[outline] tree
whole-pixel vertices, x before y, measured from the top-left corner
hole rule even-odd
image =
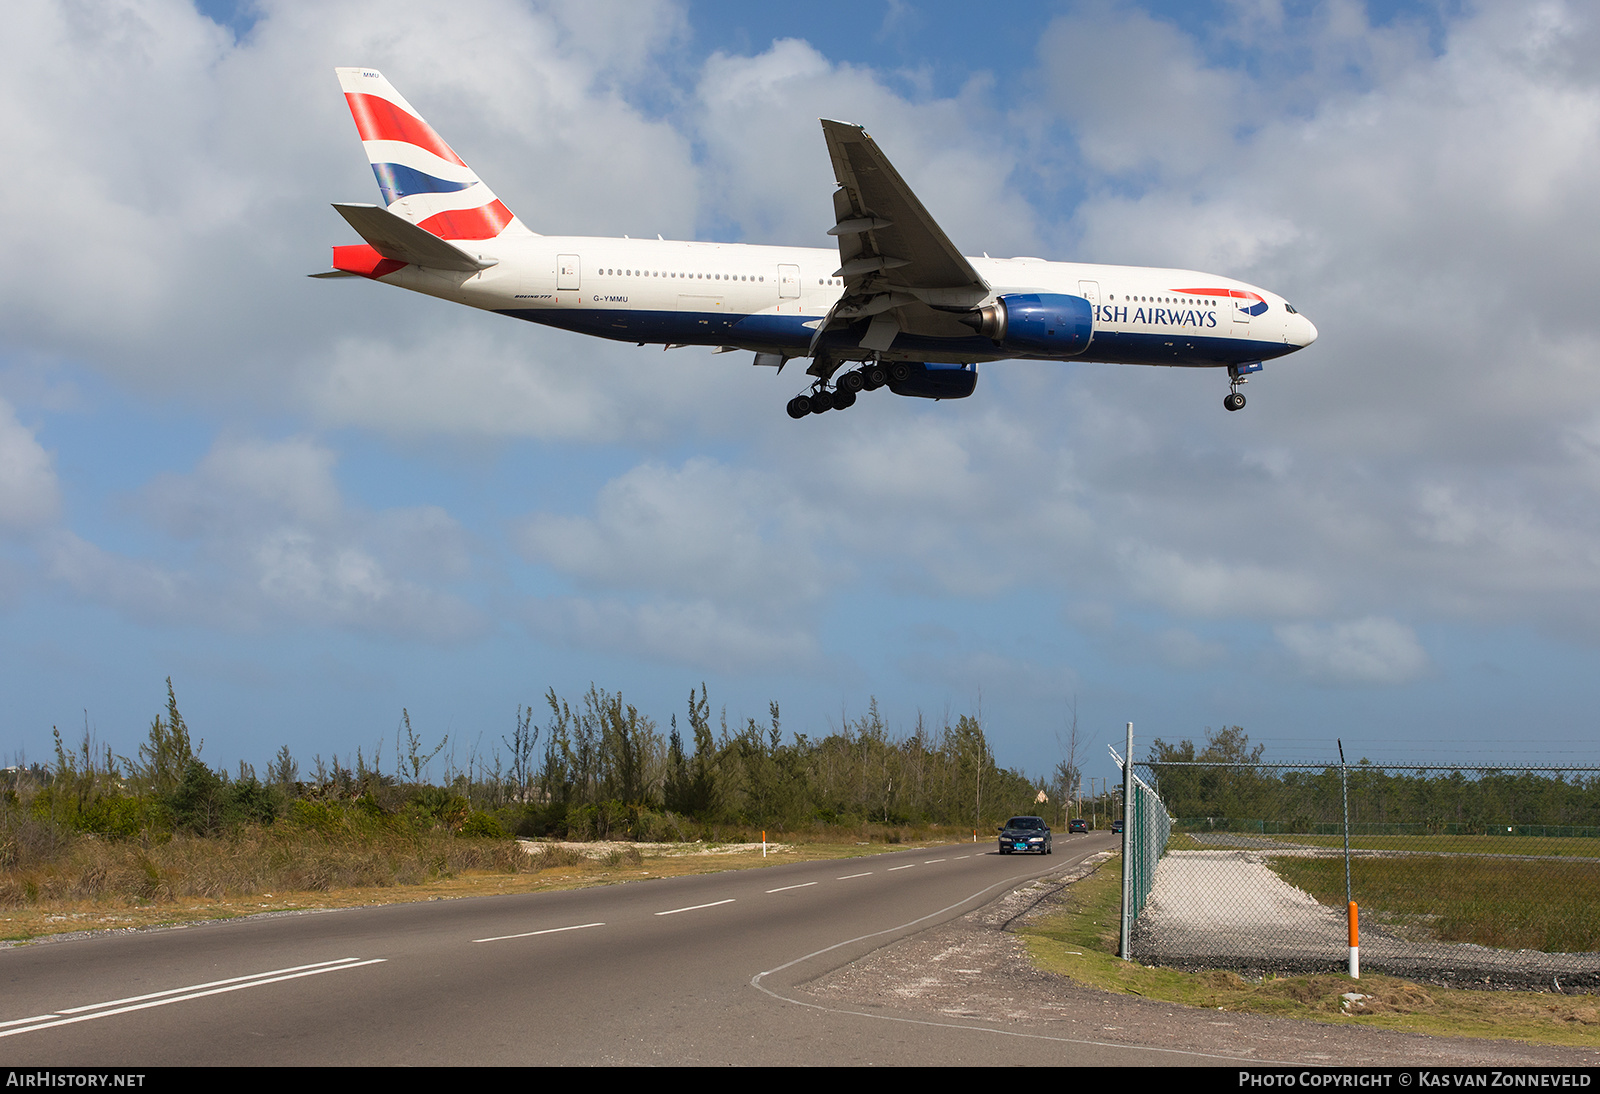
[[[533,709],[519,704],[512,739],[508,741],[501,737],[511,753],[511,772],[518,800],[523,800],[533,776],[531,761],[542,728],[532,723]]]
[[[402,725],[397,728],[397,752],[400,752],[403,762],[410,767],[413,783],[420,783],[421,770],[429,764],[444,748],[449,739],[448,733],[429,753],[423,754],[424,745],[410,723],[408,709],[402,708]],[[405,734],[403,741],[401,735],[402,728]],[[337,760],[335,766],[337,774]]]
[[[171,794],[185,778],[192,761],[196,760],[203,743],[198,747],[192,746],[189,731],[178,709],[172,679],[166,679],[168,697],[166,722],[158,715],[151,725],[146,742],[140,746],[138,761],[125,761],[135,779],[143,784],[147,790],[158,795]]]

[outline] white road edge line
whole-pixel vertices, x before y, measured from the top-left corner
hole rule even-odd
[[[734,898],[728,898],[728,899],[692,906],[657,912],[653,915],[662,916],[676,914],[683,912],[713,907],[734,902]]]
[[[864,876],[868,876],[874,872],[871,871],[859,873],[850,875],[846,875],[835,879],[837,880],[846,880]]]
[[[509,935],[477,939],[472,940],[473,943],[482,943],[506,940],[511,940],[595,927],[604,926],[603,921],[583,924],[560,927]]]
[[[941,858],[939,859],[929,860],[925,860],[925,864],[929,864],[942,862],[947,860]]]
[[[291,967],[194,985],[62,1010],[55,1012],[60,1015],[73,1015],[93,1010],[142,1002],[167,996],[181,994],[251,981],[261,978],[313,969],[323,969],[355,962],[356,958],[346,958]]]
[[[0,1029],[10,1026],[39,1022],[58,1017],[54,1012],[50,1014],[38,1015],[27,1018],[6,1021],[0,1023]]]
[[[185,1001],[242,990],[288,980],[382,963],[388,959],[372,959],[361,961],[348,960],[293,972],[286,970],[284,975],[262,974],[243,983],[232,983],[209,990],[196,990],[186,994],[176,995],[89,1014],[81,1014],[13,1029],[0,1030],[0,1038],[98,1019]],[[74,1008],[80,1010],[91,1008]]]
[[[887,872],[892,872],[905,869],[912,868],[916,865],[915,863],[889,868]]]
[[[781,887],[776,889],[765,891],[768,894],[776,893],[806,887],[815,886],[819,882],[811,882]]]

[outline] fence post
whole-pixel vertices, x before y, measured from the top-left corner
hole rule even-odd
[[[1336,738],[1340,759],[1341,789],[1343,805],[1343,822],[1344,858],[1347,904],[1352,903],[1349,833],[1349,814],[1346,764],[1342,746],[1342,739]]]
[[[1359,979],[1359,945],[1358,908],[1356,903],[1352,901],[1348,903],[1349,974],[1352,979]]]
[[[1131,924],[1130,920],[1132,875],[1134,866],[1132,853],[1134,827],[1133,786],[1133,724],[1129,721],[1126,728],[1126,749],[1123,765],[1123,790],[1122,897],[1120,936],[1120,956],[1125,960],[1131,960],[1130,949]]]

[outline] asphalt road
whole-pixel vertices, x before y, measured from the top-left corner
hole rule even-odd
[[[941,1065],[994,1063],[1132,1065],[1228,1062],[1201,1054],[1039,1036],[1026,1022],[930,1021],[927,1013],[820,1005],[798,998],[794,987],[895,940],[953,919],[1042,874],[1068,867],[1113,843],[1110,833],[1057,837],[1054,856],[997,855],[992,843],[925,848],[868,857],[573,890],[255,918],[183,928],[79,938],[0,950],[0,1065],[248,1065],[769,1064]]]

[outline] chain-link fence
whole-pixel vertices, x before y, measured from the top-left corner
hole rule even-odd
[[[1313,767],[1251,763],[1135,763],[1159,795],[1147,809],[1174,818],[1145,900],[1131,907],[1127,955],[1145,963],[1195,968],[1227,968],[1251,974],[1343,971],[1348,961],[1346,902],[1358,903],[1362,970],[1467,987],[1556,987],[1562,990],[1600,991],[1600,768],[1480,769],[1362,765]],[[1136,876],[1150,868],[1134,861]]]
[[[1144,907],[1155,884],[1156,869],[1166,850],[1170,838],[1172,821],[1154,788],[1132,772],[1125,770],[1124,791],[1127,807],[1123,815],[1125,825],[1121,929],[1119,951],[1126,955],[1129,949],[1131,928]],[[1113,747],[1111,754],[1121,769],[1124,763]]]

